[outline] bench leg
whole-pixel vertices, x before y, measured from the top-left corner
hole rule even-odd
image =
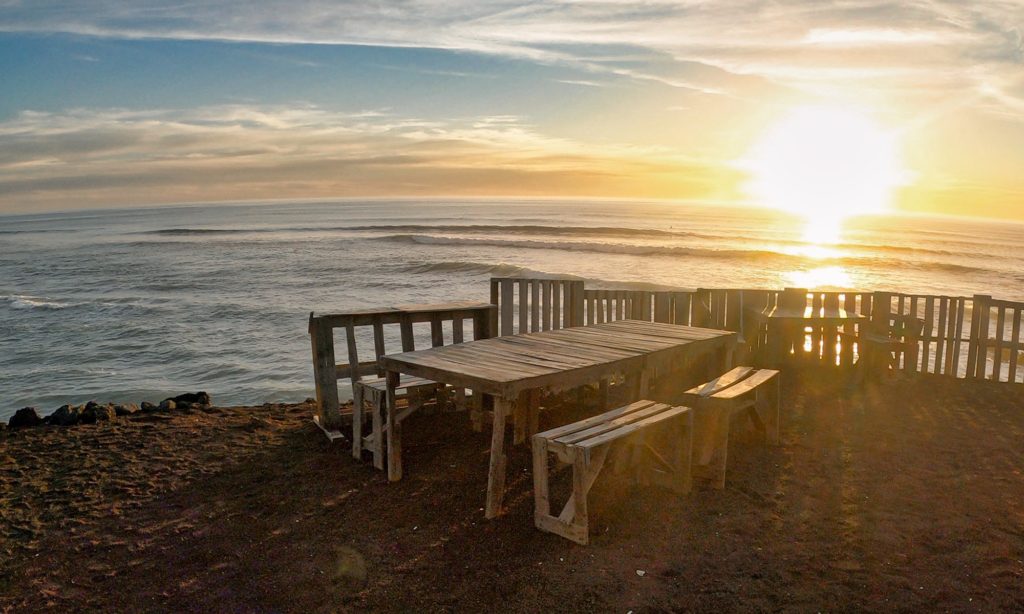
[[[388,371],[387,376],[387,390],[384,411],[386,417],[387,459],[388,481],[397,481],[401,479],[403,471],[402,464],[401,424],[397,418],[396,395],[395,390],[399,384],[399,373]]]
[[[589,528],[587,498],[590,487],[593,483],[593,478],[588,485],[588,466],[583,454],[577,454],[574,459],[573,470],[572,503],[573,501],[575,509],[570,522],[573,530],[571,539],[585,545],[589,542]],[[601,470],[599,466],[593,477]]]
[[[727,410],[719,412],[719,423],[715,441],[716,454],[715,475],[713,482],[713,487],[720,490],[725,488],[725,483],[729,434],[731,418],[731,412]]]
[[[363,442],[363,433],[364,395],[362,386],[357,383],[353,388],[352,436],[352,454],[354,458],[361,460],[362,456]]]
[[[677,474],[675,483],[677,492],[684,494],[688,493],[692,488],[692,457],[694,430],[694,413],[691,409],[685,413],[679,423],[679,436],[676,441],[677,445],[673,446],[675,453],[674,458]]]
[[[532,437],[532,453],[534,486],[535,520],[538,528],[542,528],[538,517],[550,517],[549,485],[547,440],[541,437]]]
[[[573,483],[571,496],[557,518],[546,513],[540,513],[543,508],[535,507],[535,524],[539,529],[559,535],[586,546],[589,542],[589,529],[587,499],[589,492],[601,471],[607,457],[609,446],[607,445],[592,451],[589,465],[582,451],[569,448],[573,466]],[[535,467],[542,462],[545,468],[544,479],[546,488],[547,475],[546,470],[547,462],[546,451],[543,461],[534,456]],[[535,486],[538,478],[535,472]],[[545,500],[546,505],[550,506],[549,501]],[[537,502],[535,490],[535,506]]]

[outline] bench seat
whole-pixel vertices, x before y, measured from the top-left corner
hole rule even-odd
[[[605,464],[610,450],[616,443],[617,465],[633,467],[642,481],[661,484],[683,494],[690,490],[690,461],[692,442],[692,413],[689,407],[675,407],[645,399],[577,422],[534,435],[532,439],[535,507],[535,523],[538,529],[557,534],[584,545],[589,541],[587,496]],[[559,462],[573,466],[572,493],[558,517],[550,514],[548,462],[550,454],[554,454]],[[671,429],[670,444],[661,450],[656,449],[652,435],[659,428]]]
[[[685,402],[695,408],[696,436],[693,471],[696,476],[710,479],[714,487],[724,489],[730,424],[735,414],[746,415],[769,444],[778,444],[780,436],[780,400],[779,371],[739,366],[717,378],[686,391],[683,396]]]

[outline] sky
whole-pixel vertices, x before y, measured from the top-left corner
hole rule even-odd
[[[904,177],[892,193],[892,207],[902,210],[1024,219],[1024,1],[872,1],[681,2],[600,0],[567,2],[407,1],[346,3],[322,0],[165,2],[0,0],[0,213],[228,200],[416,196],[525,196],[659,198],[729,203],[749,201],[750,170],[742,162],[791,109],[807,105],[850,109],[896,136]]]

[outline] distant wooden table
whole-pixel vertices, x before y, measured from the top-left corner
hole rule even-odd
[[[645,395],[651,372],[657,370],[668,370],[671,365],[702,355],[712,355],[716,363],[713,368],[725,371],[730,365],[737,333],[725,331],[633,320],[622,320],[585,327],[576,327],[519,335],[499,337],[381,357],[380,364],[387,372],[388,388],[387,416],[388,466],[389,480],[401,479],[401,422],[405,416],[398,413],[392,398],[401,373],[409,374],[490,395],[494,398],[493,424],[486,509],[486,518],[494,518],[500,511],[506,472],[505,427],[509,415],[529,425],[530,434],[536,432],[535,404],[524,401],[525,393],[539,389],[567,390],[620,373],[639,375],[639,394]]]
[[[767,323],[768,352],[774,365],[781,363],[791,343],[798,343],[806,326],[845,326],[846,324],[867,322],[869,317],[837,307],[821,307],[816,309],[811,306],[801,307],[790,307],[776,306],[762,316]]]

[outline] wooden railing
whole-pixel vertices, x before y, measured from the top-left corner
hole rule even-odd
[[[338,380],[345,379],[355,382],[363,376],[382,375],[377,363],[379,357],[388,353],[415,351],[418,345],[434,347],[492,336],[492,323],[498,311],[494,304],[462,302],[439,305],[413,305],[333,314],[317,315],[310,313],[309,322],[315,381],[321,424],[327,430],[337,430],[341,421]],[[344,329],[347,363],[337,364],[335,356],[335,329]],[[471,328],[467,332],[465,320],[471,320]],[[417,324],[423,329],[417,333]],[[368,360],[365,355],[372,350]]]
[[[987,379],[1012,382],[1024,379],[1024,343],[1022,339],[1022,312],[1024,312],[1024,302],[1014,302],[994,299],[986,295],[975,295],[973,299],[973,313],[967,363],[969,376],[980,379]]]
[[[561,279],[492,278],[490,288],[491,303],[498,306],[491,324],[496,336],[503,336],[583,325],[583,282],[578,280]]]
[[[738,331],[742,340],[756,347],[764,330],[756,325],[758,315],[775,306],[785,291],[758,289],[631,290],[621,289],[587,289],[581,280],[563,279],[492,278],[490,299],[498,307],[493,326],[501,335],[569,326],[584,325],[628,318]],[[900,370],[1008,382],[1024,382],[1024,303],[996,300],[986,296],[965,297],[857,291],[812,291],[797,289],[808,307],[836,307],[870,316],[877,313],[920,318],[924,323],[921,335],[916,340],[916,349],[900,356]],[[852,323],[844,327],[828,326],[808,327],[800,358],[841,367],[852,365],[859,357]]]

